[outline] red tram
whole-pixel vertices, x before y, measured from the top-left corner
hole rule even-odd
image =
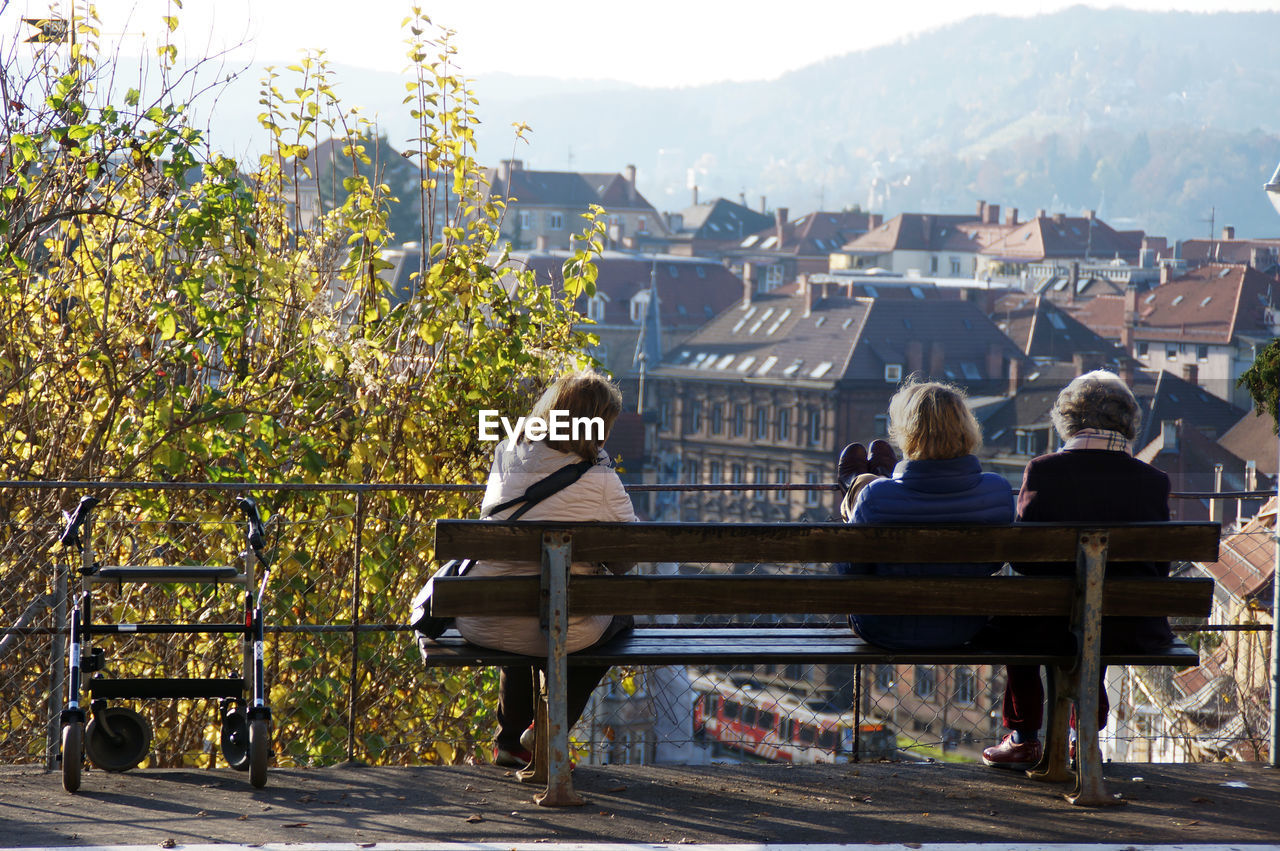
[[[697,695],[693,712],[694,734],[716,742],[722,746],[773,762],[812,763],[848,762],[851,757],[855,719],[852,712],[837,713],[814,707],[788,691],[749,684],[739,685],[723,675],[707,673],[693,679],[692,685]],[[861,758],[892,758],[897,752],[896,734],[884,721],[864,718],[859,727],[859,754]]]

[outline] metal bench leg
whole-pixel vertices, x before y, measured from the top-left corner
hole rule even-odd
[[[1077,685],[1077,781],[1075,791],[1066,798],[1073,804],[1083,806],[1112,806],[1125,802],[1108,794],[1103,778],[1097,726],[1099,702],[1098,693],[1101,671],[1101,609],[1108,540],[1106,533],[1091,531],[1080,534],[1077,567],[1077,604],[1074,616],[1082,639],[1079,663],[1074,673]]]
[[[547,786],[545,792],[535,797],[535,802],[542,806],[567,806],[582,805],[586,801],[573,790],[568,740],[569,728],[567,713],[567,684],[568,579],[571,562],[571,537],[564,533],[549,534],[543,536],[542,552],[544,587],[549,591],[545,598],[547,608],[548,654],[546,675],[547,687],[547,722],[543,727],[545,735],[539,730],[539,747],[546,741],[546,758]]]
[[[1027,771],[1027,776],[1033,780],[1045,782],[1066,782],[1074,779],[1067,757],[1067,742],[1069,735],[1069,718],[1071,706],[1077,690],[1072,671],[1051,666],[1046,669],[1050,690],[1049,715],[1046,727],[1044,752],[1040,761],[1035,767]]]

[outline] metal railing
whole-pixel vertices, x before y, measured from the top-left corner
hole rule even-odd
[[[356,760],[384,764],[487,760],[496,698],[496,671],[423,669],[405,623],[409,599],[431,570],[432,521],[447,499],[452,517],[477,504],[483,486],[17,482],[0,484],[0,760],[53,764],[64,692],[67,599],[78,585],[78,555],[56,547],[62,511],[87,492],[103,498],[96,514],[95,553],[103,564],[230,564],[238,559],[244,540],[231,497],[251,492],[265,508],[273,568],[267,604],[267,680],[274,712],[278,764],[314,765]],[[762,666],[732,669],[615,669],[574,734],[580,759],[605,762],[788,759],[803,761],[893,758],[975,759],[982,748],[999,740],[1000,667]],[[1113,715],[1103,740],[1110,756],[1125,761],[1269,758],[1270,714],[1267,670],[1275,628],[1249,594],[1267,584],[1250,552],[1271,547],[1274,529],[1248,527],[1231,533],[1229,549],[1246,550],[1237,575],[1218,578],[1224,592],[1210,624],[1182,624],[1176,628],[1200,647],[1203,665],[1188,672],[1129,668],[1110,672]],[[675,498],[683,520],[721,517],[763,501],[777,515],[818,517],[836,513],[831,485],[630,485],[638,504]],[[140,635],[103,638],[109,676],[215,677],[237,669],[239,646],[218,636]],[[237,601],[215,589],[120,587],[95,590],[95,605],[107,618],[140,622],[204,622],[236,610]],[[218,717],[203,701],[151,701],[140,707],[156,731],[147,764],[211,766],[218,763]],[[646,565],[654,571],[773,572],[774,565]],[[1269,492],[1175,494],[1182,499],[1233,499],[1252,511]]]

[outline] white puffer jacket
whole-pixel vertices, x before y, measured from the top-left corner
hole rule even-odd
[[[602,450],[599,463],[590,469],[577,481],[532,507],[519,519],[533,521],[636,521],[634,508],[606,454]],[[483,510],[521,496],[530,486],[560,468],[578,462],[579,458],[551,448],[541,441],[521,442],[512,446],[504,439],[496,449],[483,502]],[[529,655],[546,655],[546,639],[536,617],[458,617],[456,623],[458,630],[467,641],[481,646]],[[598,640],[612,619],[608,615],[570,616],[569,623],[568,651],[574,651],[589,646]],[[471,569],[470,576],[538,575],[541,567],[533,562],[505,561],[479,561]],[[573,563],[573,574],[597,574],[605,571],[598,564]],[[522,503],[497,515],[494,519],[502,519],[520,509]]]

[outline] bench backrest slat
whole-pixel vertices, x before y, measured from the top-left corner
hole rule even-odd
[[[1071,612],[1074,581],[1068,578],[948,577],[776,576],[572,576],[568,604],[573,614],[838,614],[856,611],[865,614],[952,614],[1067,615]],[[437,580],[433,589],[432,612],[437,615],[532,615],[540,601],[538,576],[494,578],[466,577]],[[1116,578],[1104,583],[1103,614],[1202,617],[1210,610],[1213,588],[1212,579],[1163,580]]]
[[[1003,526],[860,526],[841,524],[583,523],[499,522],[475,520],[439,520],[435,528],[436,557],[441,561],[454,558],[503,559],[539,562],[543,533],[570,532],[574,561],[750,563],[761,562],[791,563],[856,561],[897,562],[1026,562],[1075,561],[1079,531],[1090,529],[1108,529],[1108,561],[1173,560],[1216,561],[1220,529],[1215,523],[1101,524],[1023,524]]]

